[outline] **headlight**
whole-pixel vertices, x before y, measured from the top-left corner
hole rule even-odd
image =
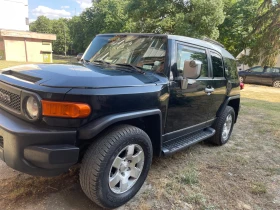
[[[31,119],[35,119],[39,117],[39,105],[37,101],[33,96],[29,96],[26,102],[26,111],[28,115]]]

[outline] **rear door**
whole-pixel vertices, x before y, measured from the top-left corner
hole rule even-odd
[[[211,76],[212,78],[211,83],[211,87],[214,88],[214,92],[211,95],[211,106],[209,106],[209,114],[210,119],[214,119],[216,116],[217,112],[224,101],[226,96],[227,85],[227,81],[225,77],[225,72],[224,63],[222,57],[219,53],[214,51],[210,51],[209,54],[210,54],[211,62],[212,73]]]
[[[271,85],[273,81],[274,69],[276,68],[270,67],[264,69],[264,73],[262,75],[261,79],[261,83],[267,85]]]

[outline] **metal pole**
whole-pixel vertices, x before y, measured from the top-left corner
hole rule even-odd
[[[65,57],[66,55],[66,37],[65,24],[64,26],[64,30],[65,42]]]

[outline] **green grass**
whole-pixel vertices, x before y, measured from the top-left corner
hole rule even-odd
[[[186,169],[182,174],[180,177],[180,181],[182,184],[186,184],[190,185],[197,184],[199,181],[198,177],[198,173],[194,167],[192,165],[191,167]]]
[[[252,184],[251,189],[251,193],[254,194],[258,195],[263,194],[265,194],[267,191],[265,184],[260,182],[255,182],[253,183]]]

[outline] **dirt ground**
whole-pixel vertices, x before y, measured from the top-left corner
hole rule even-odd
[[[145,210],[152,209],[243,209],[249,210],[254,209],[259,210],[263,209],[272,210],[280,209],[280,90],[271,87],[246,85],[242,93],[241,109],[238,121],[234,128],[230,141],[222,147],[217,147],[204,143],[200,143],[170,157],[154,158],[152,166],[146,182],[140,192],[127,204],[118,210],[135,209]],[[65,209],[70,210],[101,209],[86,197],[79,186],[78,173],[79,167],[72,168],[69,173],[53,178],[32,177],[12,170],[0,161],[0,209],[9,209],[48,210]]]

